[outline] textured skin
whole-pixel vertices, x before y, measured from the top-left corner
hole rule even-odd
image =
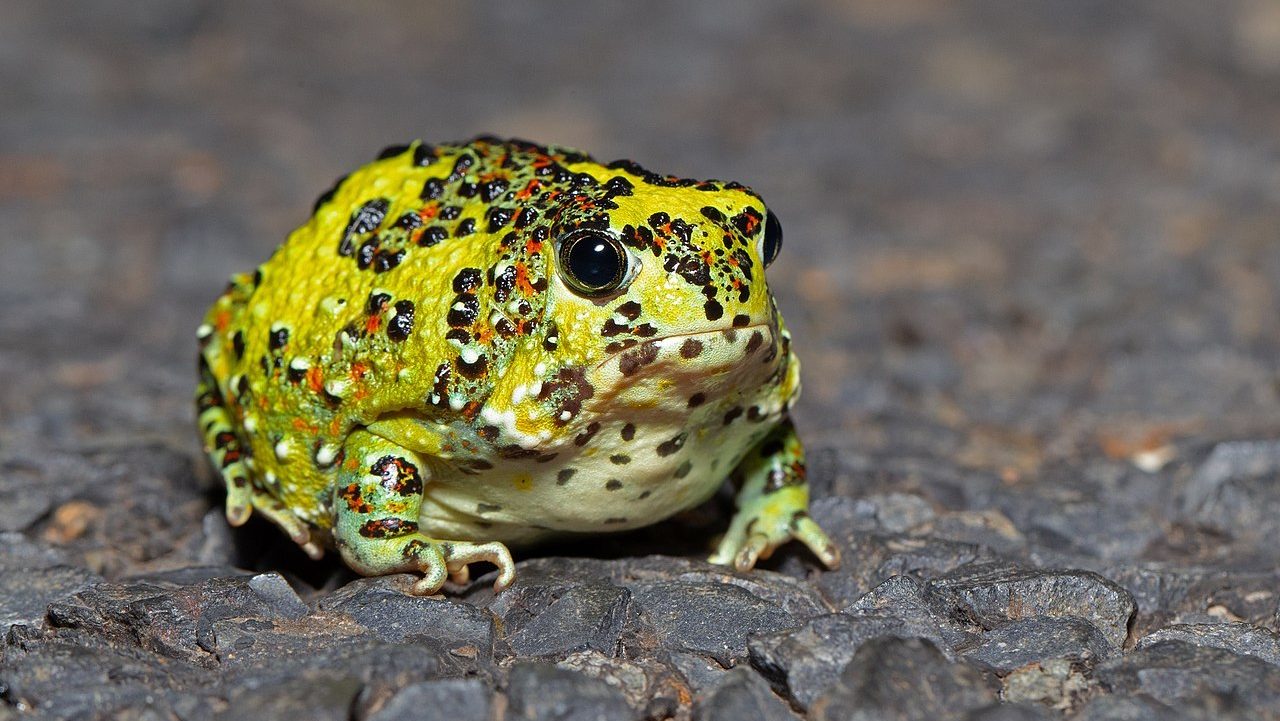
[[[257,508],[315,557],[331,544],[360,573],[422,572],[419,593],[434,593],[449,575],[463,580],[470,562],[485,560],[499,565],[498,587],[511,583],[513,567],[506,547],[568,532],[620,531],[653,523],[708,499],[727,477],[739,483],[738,512],[712,560],[745,569],[792,537],[800,539],[831,567],[839,562],[835,549],[808,516],[803,451],[787,415],[799,389],[799,366],[765,279],[762,252],[766,211],[759,197],[739,184],[660,177],[624,160],[601,166],[582,152],[479,137],[467,144],[393,146],[317,200],[315,213],[255,273],[236,275],[199,328],[201,373],[197,402],[207,453],[227,482],[227,519],[238,526]],[[555,249],[565,235],[588,228],[621,240],[631,257],[627,284],[604,298],[583,297],[566,285]]]

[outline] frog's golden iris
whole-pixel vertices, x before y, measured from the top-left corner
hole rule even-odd
[[[236,275],[200,327],[199,421],[209,457],[227,482],[227,517],[238,525],[256,508],[316,557],[329,545],[361,573],[419,572],[418,593],[435,593],[449,576],[462,582],[472,561],[498,565],[497,588],[511,584],[515,570],[505,543],[529,543],[555,534],[623,530],[650,524],[706,500],[728,477],[738,485],[738,511],[712,560],[745,569],[792,537],[803,541],[828,567],[839,563],[836,549],[809,516],[803,452],[787,413],[799,390],[799,366],[763,273],[781,249],[781,227],[756,194],[738,184],[661,177],[625,160],[603,166],[575,150],[481,137],[464,144],[396,146],[342,180],[317,201],[314,215],[253,273]]]

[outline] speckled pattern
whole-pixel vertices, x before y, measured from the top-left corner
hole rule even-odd
[[[447,709],[451,718],[788,718],[1073,719],[1270,719],[1280,707],[1280,391],[1280,134],[1280,10],[1272,0],[877,0],[529,3],[94,1],[0,3],[0,632],[0,718],[400,720],[413,711]],[[513,550],[515,582],[495,595],[496,571],[475,563],[472,580],[441,597],[413,595],[418,573],[359,578],[333,553],[315,562],[257,511],[241,528],[227,525],[224,486],[203,455],[192,415],[194,330],[231,275],[251,271],[310,216],[318,193],[395,141],[467,139],[480,132],[565,145],[681,177],[735,179],[750,185],[785,226],[786,247],[766,276],[792,337],[805,389],[788,413],[805,447],[811,514],[843,555],[839,570],[824,570],[801,543],[787,543],[748,573],[703,561],[734,516],[732,491],[651,527]],[[411,325],[399,289],[379,313],[383,343],[431,319],[416,302]],[[394,243],[342,258],[357,277],[390,275]],[[429,476],[378,454],[365,469],[405,490]],[[245,338],[252,363],[281,336]]]
[[[367,574],[421,571],[420,593],[435,593],[448,575],[464,584],[469,562],[488,561],[499,565],[498,588],[510,585],[515,569],[505,543],[531,543],[559,533],[627,530],[649,525],[704,502],[729,478],[739,487],[738,514],[712,559],[746,570],[793,536],[835,568],[840,554],[808,515],[803,449],[787,414],[799,391],[799,364],[765,279],[765,267],[781,252],[782,226],[756,194],[738,183],[688,180],[653,173],[628,160],[601,164],[576,151],[482,136],[464,144],[390,146],[317,199],[314,215],[254,272],[236,275],[196,333],[201,347],[197,407],[207,454],[227,484],[227,518],[241,526],[257,508],[315,557],[334,544],[350,566]]]

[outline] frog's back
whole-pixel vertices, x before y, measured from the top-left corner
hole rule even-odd
[[[378,159],[343,178],[317,200],[313,215],[254,273],[236,275],[209,312],[200,331],[202,378],[199,390],[202,428],[208,453],[227,481],[229,514],[237,503],[275,503],[278,511],[320,528],[329,526],[329,501],[342,442],[351,429],[403,408],[425,416],[467,417],[480,407],[513,344],[538,320],[546,277],[540,248],[512,247],[515,231],[538,219],[530,198],[555,192],[547,172],[565,173],[565,164],[590,162],[589,157],[571,150],[480,137],[468,143],[431,146],[421,143],[385,149]],[[481,309],[503,307],[492,337],[473,337],[466,331]],[[509,271],[510,279],[485,277],[496,268]]]

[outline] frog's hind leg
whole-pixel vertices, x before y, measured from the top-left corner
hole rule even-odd
[[[227,491],[225,512],[228,523],[234,527],[242,526],[249,518],[255,508],[266,518],[280,527],[314,560],[323,556],[323,547],[313,536],[311,527],[295,515],[283,503],[254,484],[249,450],[235,432],[231,415],[224,403],[223,396],[206,363],[201,356],[200,366],[201,372],[196,397],[199,424],[203,436],[205,452],[224,480]]]
[[[468,578],[467,564],[479,561],[494,563],[500,572],[494,588],[501,591],[514,579],[514,564],[507,548],[502,543],[472,543],[433,539],[419,530],[419,513],[428,465],[416,454],[386,439],[362,429],[351,433],[344,448],[347,461],[342,466],[334,497],[335,518],[334,535],[339,550],[349,566],[367,576],[401,572],[419,572],[424,576],[414,587],[414,592],[423,595],[436,593],[450,575],[459,581]]]
[[[250,472],[246,466],[247,450],[234,429],[231,416],[225,405],[222,393],[202,355],[200,359],[200,380],[197,387],[196,401],[199,426],[202,434],[204,450],[214,468],[218,470],[226,485],[227,491],[225,511],[228,522],[233,526],[243,525],[251,515],[253,507],[254,491],[250,481]]]

